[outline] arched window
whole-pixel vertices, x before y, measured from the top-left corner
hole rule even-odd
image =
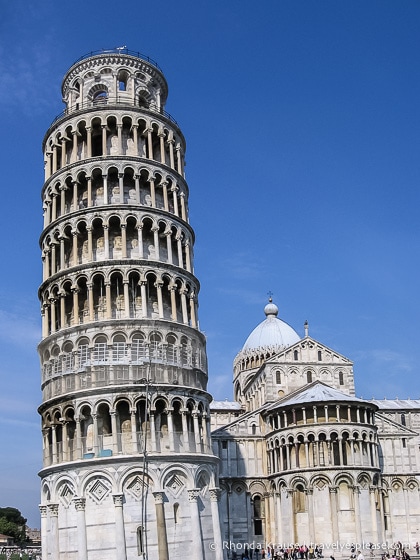
[[[107,99],[107,92],[105,91],[99,91],[94,94],[93,101],[95,103],[105,103]]]
[[[339,383],[340,385],[344,385],[344,376],[343,372],[339,372]]]
[[[298,359],[298,351],[299,350],[295,349],[293,355],[295,361],[299,360]]]
[[[175,503],[173,507],[174,519],[174,524],[178,524],[179,522],[179,503]]]
[[[318,361],[322,361],[322,354],[321,350],[318,350]]]
[[[404,426],[406,426],[406,417],[405,413],[401,413],[401,424]]]
[[[259,496],[255,496],[253,500],[254,525],[254,533],[256,536],[260,536],[263,534],[262,531],[262,506],[261,497]]]
[[[143,529],[142,527],[138,527],[137,530],[137,542],[138,554],[139,556],[143,554],[144,550],[143,541]]]
[[[277,370],[276,373],[276,384],[281,384],[281,372]]]
[[[313,379],[312,378],[312,373],[313,372],[309,371],[307,373],[307,383],[312,383]]]

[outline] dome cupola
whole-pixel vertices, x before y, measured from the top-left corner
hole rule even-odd
[[[300,337],[292,327],[277,317],[279,311],[277,306],[273,302],[270,296],[269,302],[264,309],[266,319],[259,324],[251,333],[248,337],[242,349],[242,352],[249,352],[261,348],[273,348],[279,350],[292,345],[300,340]]]

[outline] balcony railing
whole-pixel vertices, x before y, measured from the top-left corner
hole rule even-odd
[[[96,56],[111,54],[123,54],[135,57],[147,62],[153,66],[161,72],[163,72],[158,63],[148,56],[138,52],[127,49],[127,47],[118,47],[111,49],[104,49],[90,52],[82,56],[73,63],[72,66],[88,58]]]
[[[94,100],[81,103],[76,103],[66,108],[58,115],[54,118],[49,128],[53,127],[56,123],[64,117],[75,114],[80,113],[93,108],[97,109],[104,107],[117,109],[134,107],[142,110],[147,113],[158,114],[163,116],[170,121],[176,126],[179,127],[177,121],[166,110],[157,108],[154,104],[144,105],[140,105],[122,94],[115,97],[100,97]]]

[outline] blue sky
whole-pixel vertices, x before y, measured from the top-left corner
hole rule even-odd
[[[55,115],[61,112],[60,87],[64,73],[77,58],[91,51],[125,45],[158,61],[169,83],[168,111],[178,120],[187,140],[187,178],[190,188],[191,222],[196,231],[195,270],[201,282],[199,317],[208,341],[210,388],[216,399],[231,398],[232,361],[252,329],[264,318],[263,309],[270,290],[283,318],[303,335],[303,321],[309,320],[310,335],[353,360],[358,397],[420,398],[417,378],[420,349],[418,342],[419,301],[420,103],[420,5],[419,1],[260,0],[212,0],[96,2],[75,0],[70,4],[47,0],[35,3],[0,0],[0,147],[3,243],[0,294],[0,505],[19,507],[32,526],[39,526],[39,485],[37,473],[41,466],[40,426],[36,409],[40,402],[40,376],[36,346],[41,336],[37,290],[42,276],[38,240],[42,225],[41,190],[43,179],[41,139]]]

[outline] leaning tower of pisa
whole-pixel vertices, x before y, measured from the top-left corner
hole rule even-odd
[[[189,190],[184,175],[185,140],[176,121],[164,110],[168,90],[165,78],[157,63],[137,53],[119,49],[87,54],[71,66],[62,82],[63,113],[54,119],[43,140],[45,180],[42,190],[44,221],[40,242],[43,262],[43,277],[39,292],[42,316],[42,339],[39,345],[42,377],[42,401],[43,467],[41,471],[41,516],[43,560],[165,560],[189,557],[195,560],[221,559],[216,458],[211,451],[205,339],[199,328],[197,313],[199,286],[193,267],[194,232],[189,222],[188,207]]]

